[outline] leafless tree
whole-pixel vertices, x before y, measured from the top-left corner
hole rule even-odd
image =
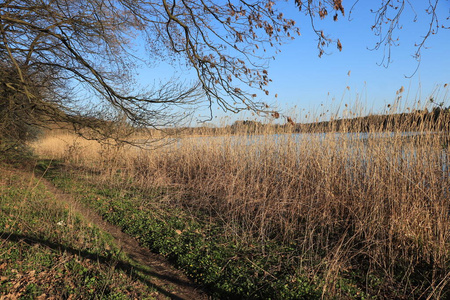
[[[9,96],[0,100],[6,108],[14,97],[27,104],[24,109],[36,112],[48,122],[68,121],[77,128],[87,126],[99,131],[97,137],[108,137],[112,130],[100,130],[99,119],[113,120],[120,117],[134,128],[164,127],[172,124],[186,116],[185,110],[203,102],[211,107],[214,103],[226,111],[236,112],[247,109],[279,116],[266,105],[256,100],[256,89],[269,95],[268,85],[270,81],[266,63],[274,57],[282,43],[300,33],[294,21],[285,17],[277,8],[278,1],[266,0],[243,1],[181,0],[1,0],[0,5],[0,71],[10,75],[0,77],[2,92]],[[198,81],[183,83],[171,80],[149,89],[139,88],[135,78],[136,66],[161,60],[182,62],[195,71]],[[311,24],[318,37],[318,50],[320,56],[328,45],[335,45],[340,51],[343,47],[339,39],[328,38],[323,30],[316,29],[314,19],[332,16],[335,21],[346,13],[341,0],[295,0],[295,7],[311,18]],[[392,37],[404,5],[411,5],[407,0],[381,0],[379,4],[373,29],[380,38],[377,48],[385,44],[389,47],[395,43]],[[436,14],[437,0],[431,0],[427,13],[431,16],[429,32],[418,45],[416,56],[420,58],[420,51],[429,35],[434,33],[439,24]],[[136,40],[145,41],[146,56],[135,55],[139,49],[135,44]]]

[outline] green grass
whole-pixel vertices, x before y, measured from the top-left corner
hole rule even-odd
[[[48,191],[42,183],[30,174],[5,166],[0,167],[0,295],[12,298],[31,299],[54,297],[69,299],[152,299],[158,294],[157,290],[145,281],[145,268],[134,264],[115,246],[110,236],[86,221],[66,204],[57,201],[52,193]]]

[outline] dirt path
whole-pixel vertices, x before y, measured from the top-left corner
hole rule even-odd
[[[66,194],[57,188],[50,182],[44,179],[40,179],[50,192],[52,192],[58,200],[66,203],[76,211],[82,215],[87,221],[92,223],[104,231],[108,232],[115,240],[116,245],[133,260],[142,265],[148,266],[151,269],[149,283],[153,286],[158,289],[160,296],[158,299],[208,299],[208,295],[186,277],[183,273],[169,264],[165,258],[150,251],[140,246],[136,240],[127,234],[121,231],[119,227],[113,225],[105,221],[94,211],[84,206],[73,198],[70,194]]]

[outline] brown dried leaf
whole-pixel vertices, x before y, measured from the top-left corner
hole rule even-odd
[[[341,11],[342,15],[345,15],[344,10],[344,8],[342,4],[342,0],[333,0],[334,4],[334,9],[337,10]]]
[[[338,51],[342,51],[342,45],[339,39],[337,41],[337,48],[340,50]]]
[[[287,117],[287,122],[292,125],[294,126],[295,124],[293,120],[289,117]]]

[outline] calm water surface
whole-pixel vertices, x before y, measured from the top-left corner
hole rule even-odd
[[[433,170],[442,173],[442,180],[450,180],[449,161],[450,157],[448,149],[442,148],[426,149],[420,148],[412,142],[421,137],[433,136],[439,134],[435,132],[404,132],[400,133],[388,132],[381,133],[346,133],[288,134],[258,135],[241,135],[206,137],[188,137],[174,140],[175,149],[182,147],[185,143],[198,148],[205,146],[219,147],[225,150],[237,147],[241,150],[244,146],[253,155],[259,155],[265,149],[261,145],[272,145],[274,155],[278,154],[287,149],[282,146],[296,147],[299,153],[298,162],[300,164],[305,143],[313,144],[314,148],[307,146],[309,152],[319,146],[322,153],[331,147],[330,154],[346,158],[346,168],[351,169],[356,164],[365,170],[368,164],[375,163],[377,153],[383,150],[383,156],[393,167],[405,170],[409,168],[417,168],[418,163],[428,164],[426,170],[430,171],[430,161]],[[223,151],[225,156],[228,151]]]

